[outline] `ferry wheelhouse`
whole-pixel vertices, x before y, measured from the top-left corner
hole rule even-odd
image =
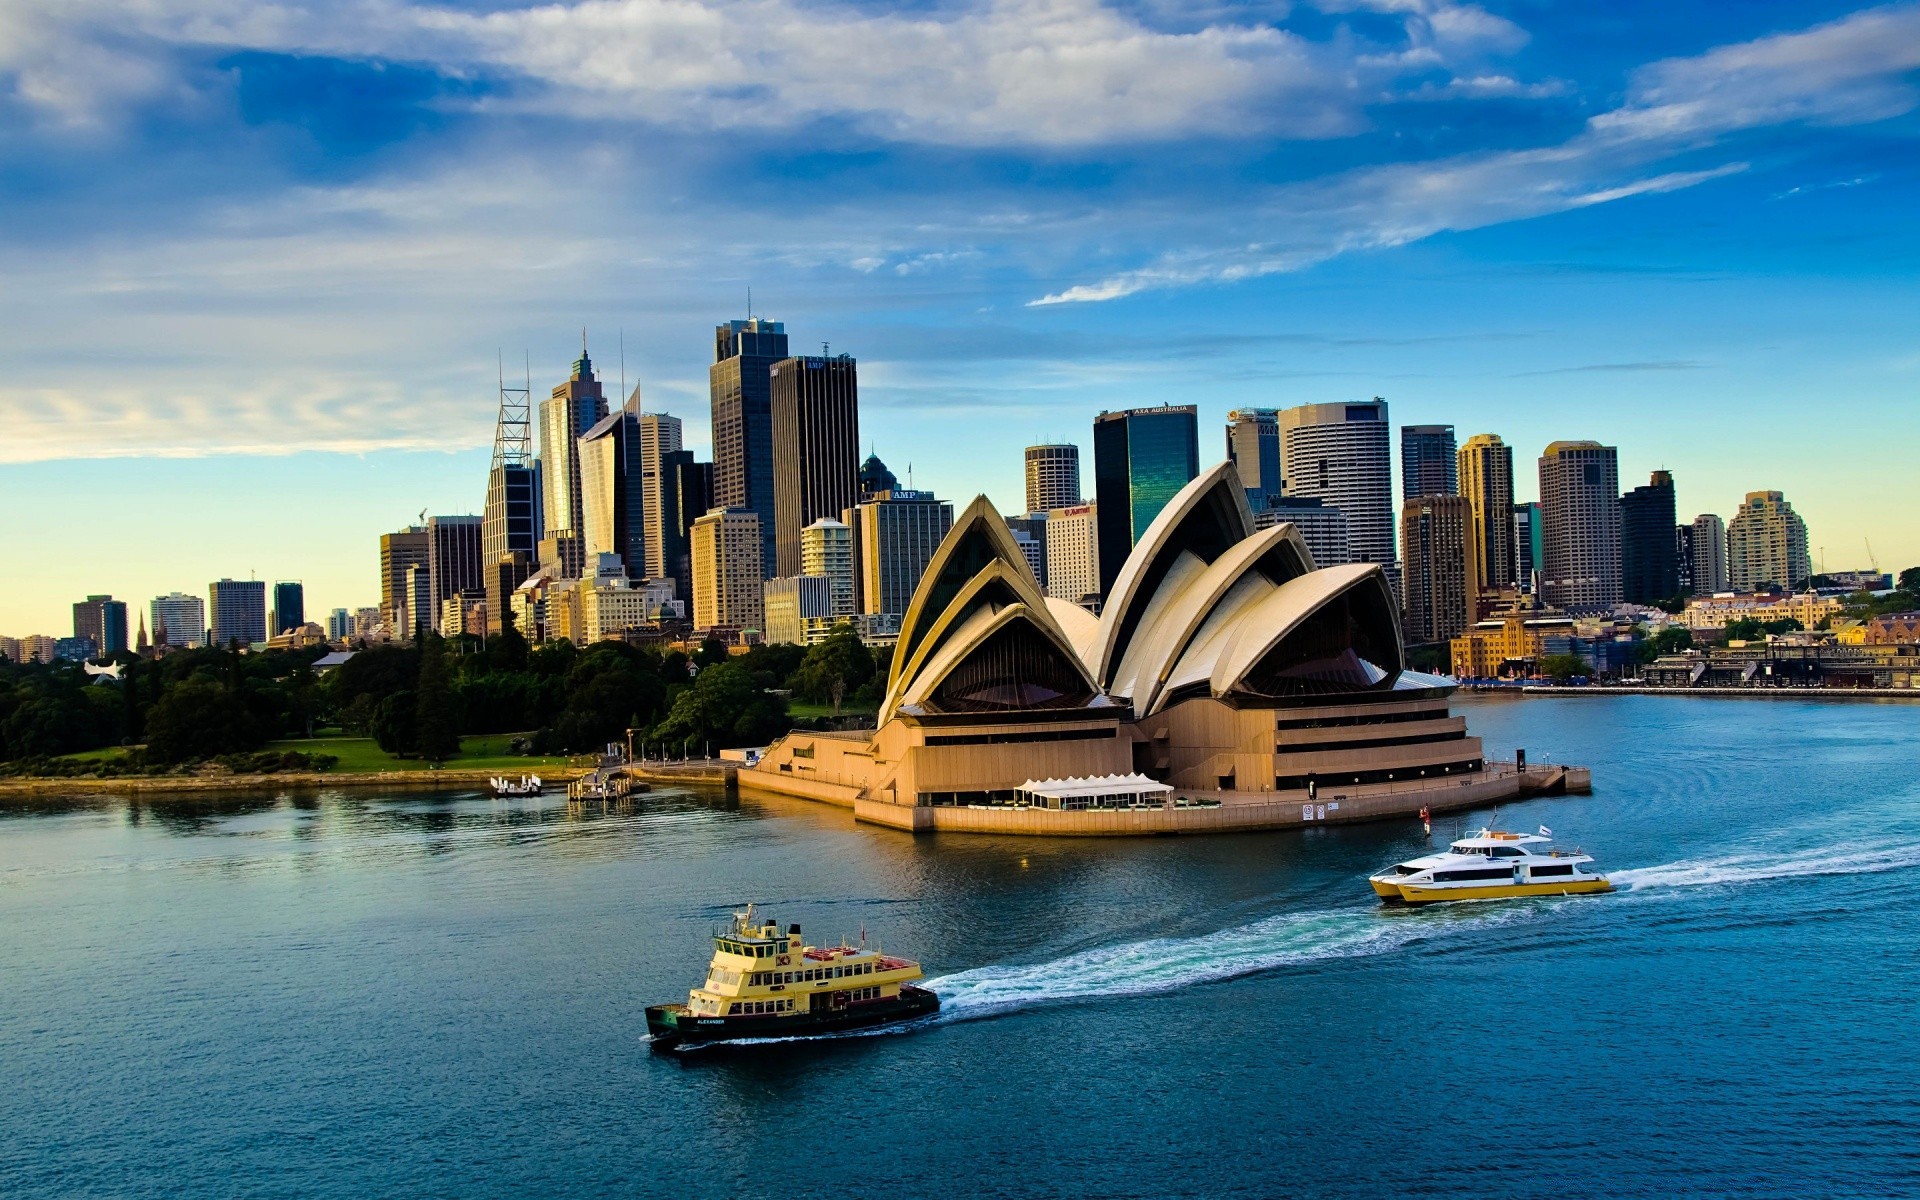
[[[687,1003],[649,1006],[646,1015],[654,1049],[666,1049],[685,1043],[819,1035],[903,1021],[937,1011],[940,1002],[933,992],[913,985],[924,976],[919,963],[861,945],[813,946],[804,944],[798,923],[782,932],[777,922],[756,919],[752,905],[735,915],[728,931],[714,936],[715,950],[705,983],[689,991]]]
[[[1450,844],[1448,851],[1403,862],[1370,878],[1374,890],[1384,901],[1414,904],[1450,901],[1599,893],[1613,890],[1606,876],[1590,869],[1595,859],[1581,852],[1550,850],[1551,838],[1545,834],[1525,834],[1485,829]]]

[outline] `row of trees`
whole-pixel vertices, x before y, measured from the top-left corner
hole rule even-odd
[[[604,642],[581,649],[563,641],[533,648],[513,629],[488,640],[424,638],[419,644],[366,646],[324,677],[311,668],[324,649],[251,653],[220,647],[176,652],[153,662],[123,655],[120,683],[98,683],[74,663],[15,665],[0,659],[0,761],[48,757],[120,745],[141,745],[151,763],[177,763],[258,750],[272,739],[307,737],[324,724],[371,737],[390,754],[444,761],[457,755],[462,735],[526,733],[529,753],[587,752],[625,739],[630,728],[647,740],[691,747],[760,744],[790,728],[789,696],[828,707],[833,714],[876,707],[889,659],[863,645],[850,627],[842,626],[818,647],[759,646],[737,656],[711,640],[690,653]]]

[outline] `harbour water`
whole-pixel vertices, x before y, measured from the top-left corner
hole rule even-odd
[[[1595,794],[1513,804],[1498,819],[1585,846],[1626,886],[1614,896],[1395,912],[1378,906],[1363,875],[1427,847],[1416,822],[1214,837],[1102,840],[920,837],[856,825],[839,809],[669,792],[606,807],[460,793],[65,801],[0,811],[0,1196],[283,1195],[287,1197],[613,1195],[1331,1196],[1890,1196],[1920,1193],[1920,707],[1622,696],[1461,702],[1488,749],[1592,765]],[[820,940],[865,935],[926,962],[945,1011],[915,1031],[673,1056],[648,1053],[642,1007],[683,993],[703,972],[710,928],[749,899]]]

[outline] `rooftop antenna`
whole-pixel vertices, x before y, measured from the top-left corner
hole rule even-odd
[[[492,466],[496,469],[505,466],[526,466],[531,458],[530,357],[528,361],[528,386],[524,388],[508,388],[504,383],[504,361],[502,352],[497,351],[498,411]]]
[[[829,353],[829,343],[823,340],[822,345],[822,357],[827,357]]]
[[[619,352],[621,384],[620,389],[620,395],[624,398],[627,394],[624,361],[624,330],[622,326],[619,331]]]
[[[749,322],[753,318],[752,301],[751,285],[747,285],[747,309]]]

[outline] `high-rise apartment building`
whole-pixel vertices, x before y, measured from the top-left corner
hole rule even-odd
[[[857,611],[851,527],[843,521],[823,517],[803,529],[801,535],[801,575],[826,579],[828,589],[827,617],[851,619]]]
[[[582,501],[580,535],[583,565],[597,562],[600,555],[615,555],[628,578],[637,578],[646,574],[645,512],[640,445],[642,438],[639,415],[631,405],[600,420],[578,440]]]
[[[1621,496],[1622,598],[1632,604],[1653,605],[1681,594],[1677,556],[1675,490],[1670,472],[1654,471],[1648,485],[1639,486]]]
[[[1457,464],[1454,427],[1448,425],[1414,425],[1401,427],[1401,465],[1404,500],[1423,496],[1460,494],[1456,476]]]
[[[1264,529],[1283,524],[1293,524],[1311,553],[1316,569],[1353,562],[1350,536],[1345,515],[1337,508],[1310,497],[1284,496],[1270,500],[1266,508],[1254,513],[1256,529]]]
[[[1536,502],[1515,503],[1513,520],[1516,567],[1516,582],[1523,592],[1531,595],[1537,587],[1537,577],[1544,561],[1543,531],[1540,515],[1540,504]]]
[[[175,592],[151,599],[149,607],[149,622],[153,644],[180,647],[195,647],[204,645],[207,633],[205,602],[198,596]]]
[[[845,354],[832,357],[792,357],[769,367],[770,402],[774,440],[775,576],[792,576],[800,573],[800,531],[822,517],[836,518],[859,502],[858,407],[857,362]]]
[[[764,544],[757,513],[745,508],[715,508],[692,522],[690,534],[690,553],[693,582],[693,624],[696,631],[721,629],[739,632],[763,630],[763,590],[765,579],[760,554]]]
[[[1516,551],[1512,451],[1496,434],[1476,434],[1456,452],[1458,492],[1473,505],[1476,541],[1481,557],[1478,569],[1481,587],[1486,590],[1510,588],[1520,581],[1519,555]]]
[[[1026,447],[1024,454],[1026,513],[1042,513],[1052,509],[1076,506],[1081,503],[1079,447],[1072,444],[1040,444]]]
[[[1727,560],[1727,529],[1724,521],[1716,514],[1707,513],[1696,516],[1691,524],[1692,534],[1689,540],[1690,560],[1689,568],[1691,595],[1708,596],[1729,590],[1730,584]]]
[[[486,584],[483,549],[483,517],[470,515],[427,517],[430,614],[435,621],[444,612],[447,600],[463,598],[475,593],[485,596]]]
[[[264,642],[267,638],[266,585],[264,581],[241,581],[222,579],[210,584],[207,610],[211,617],[211,634],[214,645],[225,646],[236,642],[244,646]]]
[[[1765,583],[1788,589],[1801,587],[1812,573],[1806,525],[1779,491],[1750,491],[1727,529],[1727,567],[1730,585],[1735,590],[1755,590]]]
[[[596,377],[590,358],[583,345],[582,356],[573,363],[569,380],[552,389],[550,398],[541,403],[538,423],[541,484],[544,492],[541,503],[545,534],[564,533],[579,535],[583,522],[583,499],[578,440],[609,414],[603,387]]]
[[[1593,441],[1558,441],[1549,445],[1538,462],[1543,559],[1540,590],[1547,604],[1563,608],[1602,608],[1621,601],[1621,524],[1616,449]]]
[[[278,581],[273,584],[271,596],[272,600],[269,612],[269,636],[274,636],[300,627],[306,623],[304,612],[304,587],[300,581]]]
[[[674,552],[678,500],[672,493],[675,481],[671,467],[674,456],[682,452],[682,421],[670,414],[641,412],[638,416],[640,486],[644,528],[645,558],[642,571],[632,572],[656,579],[673,578],[678,565]]]
[[[1227,454],[1247,495],[1251,508],[1257,513],[1281,497],[1285,490],[1281,460],[1280,437],[1277,409],[1245,408],[1230,411],[1226,428]]]
[[[74,637],[90,639],[98,656],[105,658],[128,651],[128,615],[126,602],[113,599],[110,595],[90,595],[84,601],[73,604]]]
[[[1369,402],[1302,405],[1279,412],[1282,464],[1289,495],[1314,498],[1339,509],[1346,517],[1352,561],[1384,564],[1392,576],[1397,569],[1392,492],[1391,443],[1388,403],[1377,397]]]
[[[1198,474],[1197,408],[1192,405],[1163,406],[1099,413],[1094,422],[1095,493],[1101,592],[1104,596],[1132,548],[1169,501]]]
[[[897,489],[880,493],[850,509],[843,519],[851,530],[859,610],[863,614],[890,616],[896,619],[904,615],[935,550],[953,525],[952,505],[938,500],[931,491]]]
[[[1400,514],[1405,615],[1403,635],[1408,644],[1448,642],[1475,623],[1482,582],[1479,574],[1482,557],[1477,541],[1478,523],[1472,502],[1466,497],[1454,495],[1427,495],[1406,499]]]
[[[429,565],[414,565],[407,568],[403,588],[403,601],[397,613],[396,632],[403,640],[417,641],[436,630],[440,614],[433,607],[432,571]]]
[[[748,509],[758,514],[765,543],[761,560],[770,568],[775,560],[774,446],[770,374],[773,364],[791,357],[783,323],[759,318],[731,321],[715,329],[715,361],[710,369],[711,423],[714,458],[713,502],[716,506]]]
[[[423,526],[409,526],[380,537],[381,569],[380,589],[381,610],[390,624],[399,625],[401,611],[407,604],[407,571],[414,566],[430,569],[431,551],[428,530]]]
[[[1047,535],[1045,543],[1046,569],[1045,580],[1046,594],[1077,604],[1096,601],[1101,594],[1097,504],[1084,504],[1054,509],[1047,513]]]

